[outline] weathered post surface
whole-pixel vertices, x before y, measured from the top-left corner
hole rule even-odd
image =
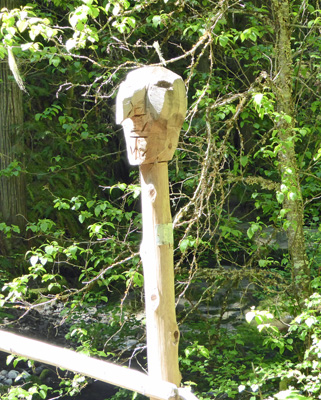
[[[143,261],[147,335],[147,347],[148,369],[149,376],[173,383],[179,387],[181,378],[178,363],[179,332],[176,320],[175,304],[173,255],[173,230],[169,199],[168,170],[167,162],[172,159],[175,150],[177,146],[179,135],[186,113],[186,90],[183,80],[176,74],[162,67],[145,67],[129,72],[126,79],[121,85],[117,96],[116,107],[116,122],[122,124],[125,134],[129,164],[140,166],[140,172],[142,193],[143,239],[141,247],[141,256]]]

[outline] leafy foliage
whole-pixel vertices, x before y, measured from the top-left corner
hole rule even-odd
[[[235,2],[206,0],[202,1],[53,0],[33,2],[15,9],[2,9],[0,13],[0,59],[9,61],[13,77],[25,91],[23,145],[24,162],[15,160],[0,172],[0,180],[26,174],[28,212],[25,231],[0,219],[0,241],[10,242],[9,253],[1,250],[1,318],[6,318],[12,305],[31,309],[43,302],[65,301],[64,318],[71,328],[66,338],[83,352],[115,359],[129,358],[144,348],[141,292],[143,279],[138,253],[141,234],[138,172],[128,167],[121,130],[115,125],[113,105],[118,86],[129,70],[148,64],[165,65],[184,77],[188,94],[189,110],[173,160],[169,164],[171,201],[175,230],[175,269],[177,280],[177,296],[197,304],[190,313],[179,315],[180,323],[189,325],[181,343],[181,364],[185,381],[193,385],[202,399],[218,397],[246,399],[303,399],[320,397],[319,366],[319,297],[320,233],[321,151],[319,107],[320,103],[320,7],[317,1],[283,2],[289,11],[289,33],[291,49],[290,81],[293,110],[286,112],[279,107],[283,92],[277,87],[282,74],[275,46],[280,37],[280,25],[277,21],[279,0],[267,5],[260,1]],[[276,307],[253,309],[251,316],[257,320],[262,336],[249,326],[225,332],[217,320],[197,321],[189,320],[200,304],[213,302],[220,288],[232,292],[245,276],[256,286],[253,303],[287,294],[282,300],[282,311],[294,317],[286,334],[268,322]],[[304,252],[308,266],[299,273],[290,238],[291,229],[301,220],[290,217],[292,204],[297,205],[297,215],[304,214]],[[39,383],[29,388],[11,388],[8,398],[47,398],[47,388]],[[102,307],[109,320],[103,323],[98,311],[93,313],[90,328],[83,317],[91,307]],[[203,293],[191,294],[194,281],[207,282],[210,288]],[[66,382],[66,393],[73,394],[73,385]],[[132,343],[131,349],[120,346],[126,341]],[[294,156],[291,160],[284,156],[290,150]],[[221,302],[222,316],[227,305]]]

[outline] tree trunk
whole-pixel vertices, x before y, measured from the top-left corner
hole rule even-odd
[[[5,170],[14,160],[21,161],[23,153],[23,132],[22,128],[23,120],[22,93],[14,79],[10,70],[7,59],[0,62],[0,160],[0,170]],[[26,188],[25,177],[23,173],[18,174],[18,176],[7,176],[2,173],[0,176],[0,220],[8,224],[13,224],[18,225],[21,230],[24,229],[26,213],[25,188]],[[18,6],[18,2],[14,0],[6,0],[2,2],[2,6],[10,9]]]
[[[274,90],[276,97],[276,111],[281,115],[276,123],[276,128],[278,132],[278,136],[281,146],[278,156],[281,179],[281,192],[284,196],[283,203],[283,207],[286,211],[286,226],[292,269],[294,289],[299,296],[309,294],[309,272],[303,228],[304,226],[304,210],[301,191],[295,149],[295,133],[294,104],[292,92],[292,81],[293,73],[292,68],[291,37],[289,3],[288,0],[272,0],[272,8],[274,15],[276,40],[275,45],[275,69]]]

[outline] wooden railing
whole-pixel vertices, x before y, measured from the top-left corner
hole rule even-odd
[[[6,352],[64,369],[80,374],[126,389],[160,400],[167,400],[175,398],[197,400],[197,399],[188,389],[180,388],[171,383],[151,378],[147,374],[108,362],[96,359],[74,351],[24,337],[8,332],[0,330],[0,350]]]

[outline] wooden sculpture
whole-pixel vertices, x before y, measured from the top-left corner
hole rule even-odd
[[[178,363],[178,354],[179,332],[176,320],[175,304],[173,256],[173,231],[169,200],[168,170],[167,161],[171,160],[177,146],[180,130],[186,114],[186,92],[184,82],[179,76],[163,67],[143,67],[129,73],[125,81],[121,84],[116,102],[116,122],[123,125],[126,141],[128,158],[131,165],[140,165],[140,172],[142,193],[143,237],[141,248],[141,256],[143,261],[146,315],[148,372],[151,377],[164,380],[179,386],[181,378]]]

